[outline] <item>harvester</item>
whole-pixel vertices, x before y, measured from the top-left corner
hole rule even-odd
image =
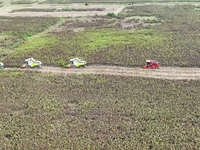
[[[4,64],[1,62],[0,63],[0,69],[3,69],[4,68]]]
[[[81,59],[77,58],[72,58],[74,59],[70,59],[70,64],[65,68],[81,68],[79,69],[86,67],[84,66],[88,63],[87,62]]]
[[[147,65],[142,67],[144,69],[155,69],[159,68],[159,62],[158,62],[155,60],[146,60]]]
[[[22,66],[20,67],[23,69],[28,68],[26,69],[33,68],[41,68],[42,66],[42,65],[41,61],[39,61],[33,58],[29,58],[25,60],[25,64]]]

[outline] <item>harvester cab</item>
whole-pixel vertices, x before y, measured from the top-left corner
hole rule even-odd
[[[77,58],[72,58],[74,59],[70,59],[70,64],[65,68],[81,68],[79,69],[86,67],[84,66],[88,63],[87,62],[81,59]]]
[[[3,69],[4,67],[4,66],[3,62],[0,62],[0,69]]]
[[[144,69],[155,69],[159,68],[159,62],[158,62],[155,60],[146,60],[147,65],[142,67]]]
[[[33,58],[29,58],[25,60],[25,64],[22,66],[20,67],[23,69],[28,68],[26,69],[33,68],[41,68],[42,66],[42,65],[41,61],[39,61]]]

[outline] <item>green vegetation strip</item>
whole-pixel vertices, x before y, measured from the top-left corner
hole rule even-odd
[[[36,17],[30,18],[24,17],[18,17],[14,18],[8,17],[0,17],[0,28],[1,36],[3,37],[0,42],[0,46],[1,50],[0,49],[0,54],[4,51],[8,50],[17,46],[28,39],[29,38],[33,35],[42,31],[51,25],[55,24],[56,23],[61,19],[57,18],[44,18]]]
[[[12,0],[11,3],[12,4],[32,4],[37,2],[37,0],[32,1],[34,0],[20,0],[22,1],[19,0],[15,1],[17,0]]]
[[[200,120],[200,103],[199,99],[200,91],[200,81],[175,81],[141,78],[119,77],[115,76],[93,75],[70,75],[66,76],[49,74],[42,74],[35,72],[20,72],[4,71],[0,70],[0,84],[1,90],[0,94],[1,100],[0,111],[1,115],[0,120],[0,144],[2,149],[182,149],[183,147],[189,149],[199,149],[200,141]]]
[[[143,49],[149,47],[159,47],[165,44],[165,41],[169,39],[162,36],[151,30],[130,31],[112,30],[94,30],[81,32],[71,36],[71,33],[64,33],[57,36],[49,35],[48,34],[38,38],[32,40],[19,47],[16,51],[11,54],[5,59],[5,63],[9,66],[20,66],[20,64],[13,64],[10,60],[23,60],[30,56],[36,58],[40,60],[47,65],[62,66],[62,67],[66,65],[71,57],[80,57],[86,60],[91,64],[93,63],[121,65],[128,66],[136,66],[143,65],[145,61],[148,51],[143,53]],[[150,49],[151,53],[155,52],[156,54],[156,49]]]
[[[21,42],[26,40],[32,36],[31,34],[26,34],[22,39],[15,42],[7,47],[3,50],[0,51],[0,54],[7,50],[8,50],[20,44]]]
[[[24,9],[20,9],[12,10],[11,13],[18,12],[53,12],[57,10],[55,9],[41,9],[31,8],[28,8]]]
[[[61,9],[64,11],[103,11],[106,9],[104,8],[95,8],[81,9],[67,8],[69,7]]]

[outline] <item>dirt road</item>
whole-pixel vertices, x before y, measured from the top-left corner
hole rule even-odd
[[[117,14],[123,10],[126,6],[124,5],[93,5],[85,6],[82,4],[70,4],[61,6],[59,5],[52,6],[52,5],[39,4],[35,3],[30,6],[24,6],[6,5],[3,7],[2,7],[0,12],[0,16],[17,17],[17,16],[22,17],[69,17],[86,16],[105,15],[108,13],[113,13]],[[18,10],[21,9],[54,9],[58,11],[52,12],[11,12],[14,10]],[[64,8],[87,9],[99,8],[103,8],[106,10],[100,11],[60,11]]]
[[[28,69],[32,71],[36,71],[44,73],[49,73],[66,75],[73,74],[100,74],[111,75],[120,76],[139,77],[157,78],[161,79],[180,80],[184,79],[193,80],[200,80],[200,68],[183,68],[175,67],[177,68],[167,67],[162,67],[159,69],[143,69],[138,67],[134,68],[128,67],[110,66],[97,65],[93,66],[87,66],[86,68],[82,69],[70,69],[55,67],[49,67],[45,66],[39,69]],[[19,71],[18,70],[24,71],[23,69],[15,68],[5,68],[5,70]]]

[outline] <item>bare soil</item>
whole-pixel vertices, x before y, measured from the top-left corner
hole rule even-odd
[[[120,76],[137,77],[156,78],[161,79],[180,80],[186,79],[189,80],[200,80],[200,68],[182,68],[178,67],[174,68],[170,67],[162,67],[158,69],[150,69],[134,68],[128,67],[110,66],[98,65],[95,65],[91,66],[86,66],[86,68],[82,69],[71,69],[55,67],[49,67],[45,66],[39,69],[28,69],[31,71],[35,71],[45,73],[49,73],[65,75],[74,74],[100,74],[109,75]],[[5,70],[20,71],[18,70],[24,71],[26,71],[25,70],[17,68],[5,68]]]
[[[24,6],[20,6],[10,5],[0,8],[0,16],[4,16],[15,17],[19,16],[22,17],[69,17],[86,16],[105,15],[108,13],[113,13],[117,14],[122,11],[123,8],[125,8],[125,5],[93,5],[85,6],[82,4],[75,4],[63,5],[59,5],[37,4],[33,4],[35,5]],[[103,8],[105,8],[105,10],[101,11],[69,11],[71,12],[65,11],[45,12],[12,12],[12,10],[25,9],[51,9],[62,10],[63,8],[67,8],[84,9]]]
[[[11,2],[11,0],[0,0],[4,2],[4,7],[0,8],[0,16],[4,16],[15,17],[19,16],[24,17],[69,17],[86,16],[105,15],[108,13],[113,13],[117,14],[122,11],[125,7],[130,7],[126,5],[111,5],[99,4],[86,6],[83,4],[78,4],[76,3],[72,4],[68,4],[62,5],[56,4],[52,5],[48,4],[40,4],[36,3],[29,5],[9,5]],[[83,11],[57,12],[58,11],[52,12],[16,12],[10,13],[13,11],[11,10],[24,9],[29,9],[53,9],[60,10],[64,8],[86,9],[101,8],[105,8],[105,10],[103,11]],[[200,5],[200,2],[170,2],[166,3],[152,3],[136,4],[133,6],[148,5],[180,5],[189,4],[196,5]],[[39,2],[43,1],[44,0],[39,0]],[[132,6],[134,5],[129,5]]]

